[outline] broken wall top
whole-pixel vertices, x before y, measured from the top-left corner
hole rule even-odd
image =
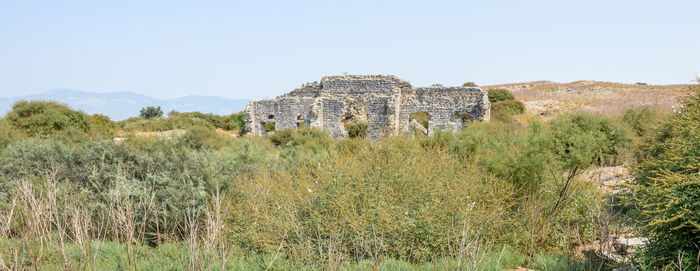
[[[292,96],[301,97],[316,97],[323,93],[345,93],[349,94],[362,93],[393,92],[397,89],[411,89],[412,87],[409,82],[396,76],[390,75],[341,75],[337,76],[324,76],[319,84],[310,83],[279,97],[288,97]]]

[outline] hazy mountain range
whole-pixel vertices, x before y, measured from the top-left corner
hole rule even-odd
[[[164,113],[166,114],[173,109],[182,112],[198,111],[204,113],[212,113],[222,115],[229,114],[243,110],[249,100],[241,99],[230,99],[221,97],[209,96],[199,96],[193,95],[184,97],[169,99],[159,99],[137,93],[129,92],[99,93],[80,91],[68,89],[57,89],[42,93],[24,96],[6,97],[0,97],[0,116],[4,116],[11,108],[12,104],[19,100],[50,100],[60,102],[69,105],[71,108],[81,110],[89,114],[101,113],[108,116],[113,120],[120,120],[139,115],[140,109],[147,106],[160,106]]]

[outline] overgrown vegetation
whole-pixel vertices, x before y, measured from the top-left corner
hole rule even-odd
[[[264,138],[255,136],[231,137],[216,130],[242,130],[243,113],[221,116],[209,114],[172,112],[167,118],[133,118],[116,123],[101,115],[91,116],[51,102],[24,102],[16,104],[6,118],[0,119],[0,268],[22,269],[28,266],[51,269],[248,270],[328,269],[507,270],[521,266],[542,270],[581,269],[594,270],[611,263],[602,252],[582,255],[576,249],[610,237],[605,225],[608,211],[602,192],[582,175],[592,167],[633,163],[626,154],[646,137],[649,150],[636,168],[629,214],[658,247],[645,250],[641,262],[663,267],[680,251],[689,265],[697,248],[697,222],[697,163],[698,95],[691,97],[684,110],[659,130],[646,112],[631,111],[619,121],[596,115],[570,114],[545,122],[534,119],[525,125],[499,122],[469,124],[460,134],[436,130],[433,136],[393,137],[374,141],[365,138],[368,123],[345,123],[350,139],[334,140],[325,131],[313,129],[278,130]],[[138,135],[138,131],[166,131],[181,128],[184,133],[161,137]],[[507,106],[515,100],[506,97],[492,103]],[[108,136],[117,134],[126,139],[117,141]]]
[[[167,118],[157,118],[147,119],[140,117],[134,117],[121,121],[117,123],[120,129],[129,132],[142,131],[153,132],[173,130],[184,130],[198,126],[216,129],[220,129],[230,131],[236,131],[240,134],[244,133],[244,112],[233,113],[229,115],[221,116],[213,114],[196,112],[170,112]]]
[[[352,121],[354,122],[349,122],[345,124],[345,127],[348,133],[348,137],[353,138],[363,138],[367,135],[368,129],[368,123],[363,121]]]
[[[514,121],[514,115],[521,114],[525,112],[525,105],[521,102],[515,99],[513,95],[509,91],[505,89],[492,89],[488,90],[487,89],[489,101],[491,102],[491,119],[502,122],[509,123]]]
[[[630,190],[625,202],[632,208],[630,212],[643,235],[649,238],[649,243],[642,254],[640,261],[654,268],[686,268],[692,270],[700,268],[700,112],[700,89],[696,88],[687,98],[680,111],[672,116],[652,134],[648,132],[647,121],[639,121],[651,118],[648,111],[629,112],[625,116],[637,133],[649,136],[642,148],[640,161],[634,168],[634,181],[628,186]]]

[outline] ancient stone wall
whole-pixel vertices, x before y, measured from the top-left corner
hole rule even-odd
[[[248,133],[264,136],[272,131],[270,123],[274,123],[274,130],[287,129],[296,129],[303,126],[323,128],[329,131],[332,136],[339,138],[347,136],[346,124],[359,121],[368,123],[368,136],[371,138],[415,132],[426,132],[431,135],[437,128],[458,131],[473,121],[488,121],[490,117],[490,105],[486,92],[478,88],[452,87],[437,87],[415,88],[408,82],[395,76],[385,75],[346,75],[324,77],[319,84],[311,84],[294,90],[275,99],[249,102],[245,112],[246,129]],[[428,127],[416,127],[422,124],[418,121],[411,122],[411,115],[423,111],[428,117]]]

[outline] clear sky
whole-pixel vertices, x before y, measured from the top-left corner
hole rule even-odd
[[[420,86],[433,84],[458,85],[468,80],[481,85],[539,80],[569,81],[590,80],[663,84],[688,83],[700,73],[700,0],[632,1],[407,1],[146,1],[62,1],[0,0],[0,96],[26,95],[61,88],[98,92],[132,91],[162,98],[190,95],[211,95],[232,98],[253,98],[274,97],[310,81],[320,80],[323,75],[342,74],[395,74]]]

